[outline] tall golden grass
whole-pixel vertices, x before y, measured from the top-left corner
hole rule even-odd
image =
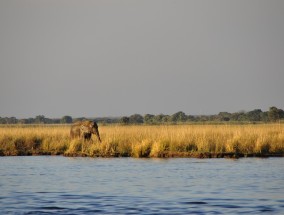
[[[284,156],[284,125],[280,124],[262,124],[260,125],[185,125],[133,126],[123,126],[119,125],[99,126],[99,130],[101,135],[102,143],[97,142],[96,137],[92,137],[92,141],[86,142],[80,139],[71,140],[69,136],[70,126],[4,126],[0,127],[0,155],[55,155],[78,156],[107,157],[127,156],[136,157],[217,157],[260,156]]]

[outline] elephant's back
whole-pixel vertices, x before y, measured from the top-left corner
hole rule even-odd
[[[72,124],[70,130],[70,135],[71,137],[75,137],[80,135],[80,130],[81,122],[76,122]]]
[[[82,123],[82,121],[77,121],[73,123],[71,127],[78,126],[80,126]]]

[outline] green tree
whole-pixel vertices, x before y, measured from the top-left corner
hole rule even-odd
[[[217,115],[219,116],[217,117],[219,121],[230,121],[231,117],[231,113],[225,112],[221,112]]]
[[[180,111],[176,113],[171,116],[171,121],[174,122],[185,122],[187,119],[187,117],[185,113],[181,111]]]
[[[170,123],[171,121],[171,116],[170,115],[166,115],[160,114],[162,116],[161,119],[162,123]]]
[[[0,116],[0,123],[3,124],[14,124],[18,123],[18,120],[14,117],[9,117],[1,118]]]
[[[268,111],[264,112],[262,112],[261,115],[261,121],[266,122],[270,121],[269,120],[268,113]]]
[[[160,124],[165,122],[165,115],[163,114],[157,114],[159,115],[155,115],[154,120],[155,123]]]
[[[262,110],[260,109],[255,109],[255,110],[247,112],[246,115],[247,119],[250,121],[261,121],[262,117],[261,118],[262,114]]]
[[[241,112],[236,112],[231,114],[231,120],[234,121],[242,121],[243,116],[245,115],[244,111],[239,111]]]
[[[45,122],[45,116],[43,115],[38,115],[37,117],[36,115],[34,122],[37,124],[44,124]]]
[[[196,121],[196,117],[192,115],[188,115],[187,117],[187,121],[191,121],[192,122]]]
[[[69,124],[73,122],[73,120],[71,116],[63,116],[60,121],[60,123],[65,124]]]
[[[120,123],[125,125],[129,124],[130,119],[128,119],[130,118],[125,116],[120,119]]]
[[[283,118],[284,118],[284,111],[281,109],[279,109],[273,106],[272,108],[271,106],[268,112],[268,116],[269,120],[274,122]]]
[[[142,116],[139,114],[134,114],[129,117],[130,123],[136,124],[140,124],[144,122],[143,116]]]
[[[154,122],[154,118],[155,116],[151,114],[147,114],[145,115],[144,116],[144,123],[149,124],[153,124]]]

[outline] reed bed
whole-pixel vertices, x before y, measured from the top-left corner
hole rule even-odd
[[[80,139],[71,140],[69,136],[70,126],[4,126],[0,127],[0,155],[4,156],[23,155],[54,155],[77,156],[106,157],[196,157],[200,158],[215,157],[224,157],[269,156],[284,156],[284,125],[280,124],[261,124],[259,125],[170,125],[148,126],[144,125],[130,126],[113,125],[105,126],[99,126],[102,143],[98,142],[95,136],[89,141],[84,141]]]

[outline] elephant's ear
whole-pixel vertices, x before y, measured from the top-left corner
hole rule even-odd
[[[81,129],[82,132],[88,132],[88,127],[84,126],[86,125],[81,125],[80,129]]]
[[[90,128],[93,128],[95,126],[95,122],[91,122],[90,124]]]

